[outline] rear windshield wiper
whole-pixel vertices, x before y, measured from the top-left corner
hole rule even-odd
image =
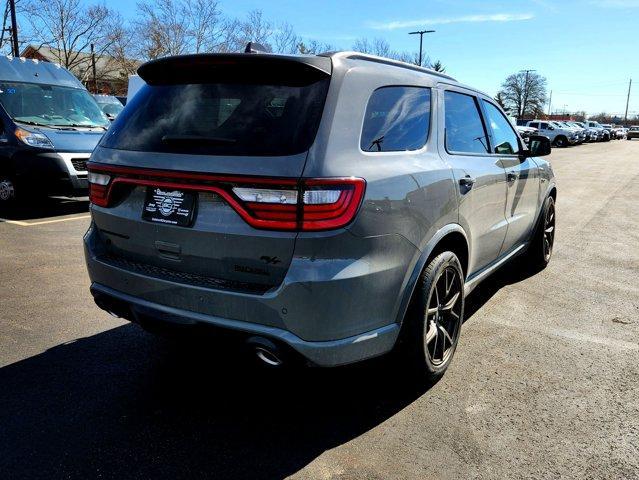
[[[211,144],[232,144],[237,143],[235,139],[220,137],[213,137],[193,135],[165,135],[161,138],[163,143],[188,143]]]

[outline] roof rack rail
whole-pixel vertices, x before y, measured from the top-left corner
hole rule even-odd
[[[403,68],[436,76],[456,82],[457,80],[452,76],[423,67],[396,60],[369,54],[353,51],[332,51],[319,54],[318,56],[359,60],[363,60],[398,67]]]

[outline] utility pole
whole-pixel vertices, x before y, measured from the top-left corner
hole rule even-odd
[[[521,72],[525,72],[525,77],[524,92],[522,104],[522,110],[520,115],[520,119],[525,116],[527,104],[528,97],[529,83],[529,74],[530,72],[534,72],[537,70],[533,69],[528,69],[526,70],[521,70]]]
[[[93,93],[98,93],[97,82],[96,69],[96,65],[94,49],[94,44],[92,43],[90,44],[91,58],[92,65],[93,85],[93,89],[94,89]]]
[[[552,103],[552,89],[550,92],[549,102],[548,111],[548,116],[550,116]]]
[[[624,126],[627,122],[628,110],[629,106],[630,92],[631,94],[632,79],[630,79],[629,83],[627,99],[626,107],[625,111],[624,122]]]
[[[15,58],[19,57],[18,34],[15,5],[15,0],[9,0],[9,6],[11,18],[12,47],[14,59]]]
[[[419,59],[419,61],[418,65],[422,67],[422,53],[423,35],[429,33],[435,33],[435,30],[421,30],[423,31],[419,31],[409,32],[409,35],[414,35],[419,34],[420,36]]]

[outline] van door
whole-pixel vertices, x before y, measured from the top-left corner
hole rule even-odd
[[[499,159],[489,153],[489,137],[480,112],[480,107],[476,96],[461,89],[451,87],[444,92],[444,138],[440,150],[451,167],[459,189],[459,222],[468,234],[471,247],[469,256],[468,275],[487,266],[497,258],[506,235],[507,225],[504,212],[506,199],[506,173]]]
[[[505,217],[508,223],[507,234],[500,254],[508,252],[528,239],[536,217],[539,194],[539,177],[536,165],[532,159],[528,158],[522,159],[519,155],[522,147],[518,137],[510,123],[497,106],[483,98],[482,102],[491,140],[492,154],[500,161],[506,172],[507,186],[507,196],[505,212]]]

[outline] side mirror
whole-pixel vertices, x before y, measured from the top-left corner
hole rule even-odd
[[[548,130],[555,130],[555,127],[551,126],[550,127],[549,125]]]
[[[525,157],[535,157],[546,156],[551,153],[551,143],[549,138],[545,136],[539,135],[530,135],[528,145],[529,148],[523,152]]]

